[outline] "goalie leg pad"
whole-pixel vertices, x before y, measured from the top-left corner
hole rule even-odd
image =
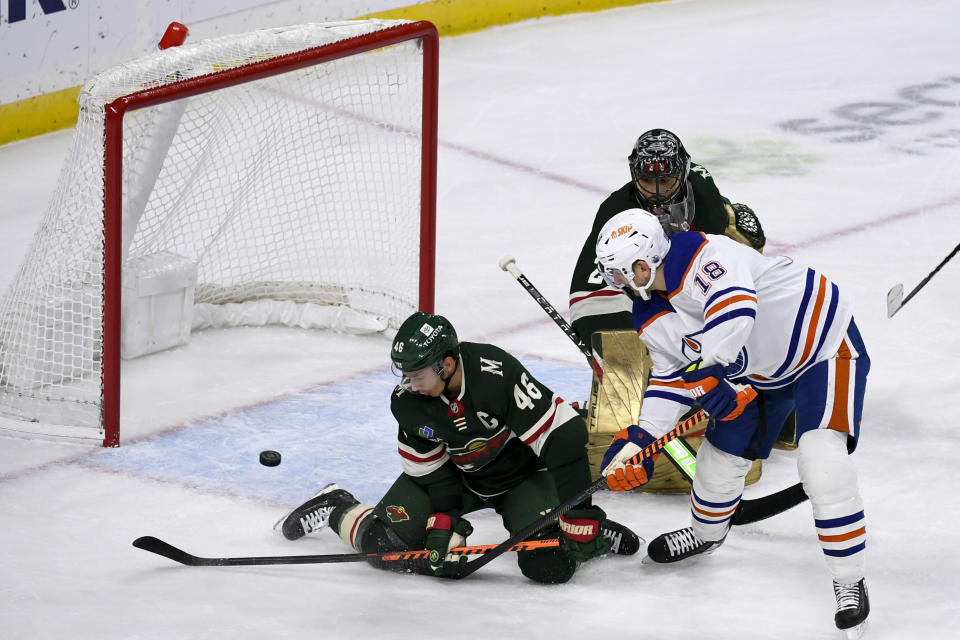
[[[818,536],[828,566],[835,581],[844,584],[856,583],[864,577],[866,531],[863,504],[859,491],[856,470],[847,451],[847,435],[831,429],[824,428],[806,432],[801,436],[798,447],[798,472],[805,491],[810,498]]]
[[[697,471],[694,477],[691,495],[691,505],[692,527],[697,536],[703,541],[712,542],[721,540],[725,537],[730,525],[730,521],[740,501],[744,487],[746,475],[751,467],[751,461],[722,451],[706,440],[701,444],[697,457]]]

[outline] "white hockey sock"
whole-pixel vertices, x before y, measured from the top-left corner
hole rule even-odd
[[[705,440],[700,445],[697,457],[697,468],[692,485],[691,498],[692,527],[697,536],[705,541],[717,541],[725,536],[729,527],[729,522],[741,499],[746,475],[752,465],[749,460],[723,452]]]
[[[359,534],[365,528],[361,526],[365,518],[372,517],[374,506],[362,504],[355,504],[348,509],[334,526],[334,527],[341,539],[356,551],[362,551],[359,546],[361,537]]]
[[[866,532],[863,504],[859,491],[856,470],[846,448],[846,434],[829,429],[818,429],[803,434],[798,445],[798,471],[805,491],[810,499],[820,544],[825,555],[826,562],[834,580],[844,584],[854,583],[864,577]]]

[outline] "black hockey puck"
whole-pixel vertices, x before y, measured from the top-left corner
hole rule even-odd
[[[279,452],[271,450],[265,450],[260,453],[259,460],[262,465],[270,467],[278,466],[281,462],[281,455]]]

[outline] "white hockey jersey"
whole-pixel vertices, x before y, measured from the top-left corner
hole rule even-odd
[[[662,266],[667,292],[655,292],[647,302],[638,297],[633,304],[633,318],[638,333],[649,351],[654,365],[638,422],[656,437],[668,431],[694,400],[684,388],[681,375],[690,363],[701,358],[706,366],[718,363],[724,366],[726,379],[748,382],[757,389],[782,387],[792,382],[811,366],[835,355],[852,317],[852,302],[840,293],[838,286],[815,270],[800,265],[783,256],[767,257],[725,236],[688,232],[672,236],[670,249]]]

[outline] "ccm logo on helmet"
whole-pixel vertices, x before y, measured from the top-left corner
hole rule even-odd
[[[631,231],[633,227],[631,223],[631,225],[622,226],[612,232],[610,237],[613,239],[617,238]]]

